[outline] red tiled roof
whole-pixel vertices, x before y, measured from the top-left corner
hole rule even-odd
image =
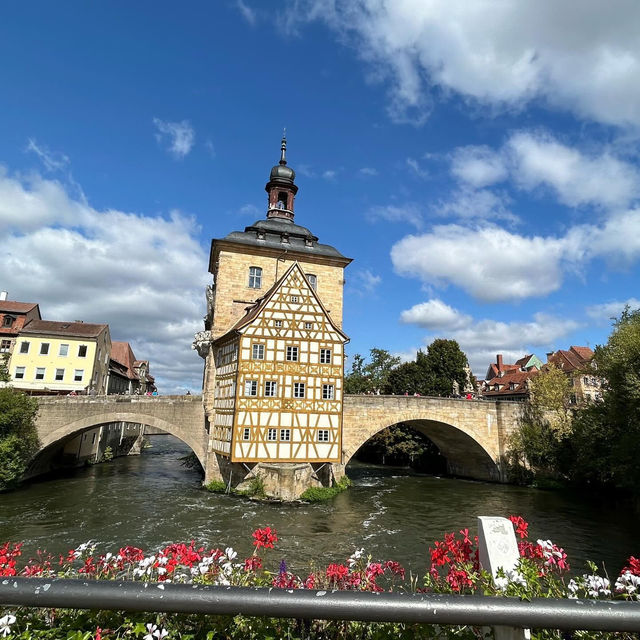
[[[131,379],[137,379],[137,375],[134,373],[133,367],[135,360],[135,356],[128,342],[117,341],[113,341],[111,349],[111,359],[121,365],[126,371],[127,377]]]
[[[548,362],[553,364],[565,372],[570,372],[582,369],[586,366],[593,356],[593,351],[588,347],[581,347],[571,346],[570,350],[559,350],[555,352],[548,357]]]
[[[37,307],[37,303],[27,303],[12,301],[4,300],[0,302],[0,312],[11,313],[27,313]]]
[[[569,350],[578,354],[583,360],[588,361],[592,359],[594,355],[594,353],[592,349],[588,347],[576,346],[571,346]]]
[[[32,320],[26,324],[20,333],[33,334],[48,334],[74,337],[93,338],[97,338],[109,326],[105,324],[95,324],[80,322],[67,322],[36,320]]]
[[[524,394],[529,393],[526,384],[527,380],[532,378],[539,373],[537,369],[536,370],[524,371],[513,370],[504,373],[502,377],[498,376],[486,381],[486,390],[482,392],[484,396],[492,396],[516,394]],[[495,392],[494,389],[494,384],[498,384],[501,388]],[[511,389],[511,383],[515,384],[515,388]]]

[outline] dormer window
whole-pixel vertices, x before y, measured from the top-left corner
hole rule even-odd
[[[289,242],[289,234],[287,233],[283,233],[281,236],[281,242],[284,243],[288,244]]]
[[[249,268],[249,280],[248,284],[249,288],[261,289],[262,273],[262,268],[253,266]]]
[[[513,391],[516,389],[516,383],[512,382],[511,382],[509,386],[509,388],[512,392]]]
[[[309,238],[305,238],[305,246],[308,247],[312,247],[313,245],[313,241]]]
[[[306,274],[307,280],[308,278],[309,283],[314,291],[317,290],[317,276],[314,274]]]
[[[3,321],[3,327],[11,327],[15,321],[15,317],[9,315],[5,315]]]
[[[265,238],[265,232],[263,231],[257,231],[257,239],[260,240],[264,240]]]

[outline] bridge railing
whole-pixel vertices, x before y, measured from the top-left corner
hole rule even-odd
[[[262,616],[281,618],[487,626],[505,626],[519,628],[610,631],[640,631],[640,605],[636,602],[539,598],[528,601],[505,597],[403,593],[376,593],[349,591],[294,590],[164,583],[143,583],[130,581],[12,578],[0,580],[0,605],[30,607],[231,615]]]

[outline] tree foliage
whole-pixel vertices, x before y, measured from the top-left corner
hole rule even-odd
[[[388,386],[389,376],[394,368],[400,364],[400,358],[392,355],[386,350],[375,348],[371,348],[368,363],[359,353],[354,356],[350,372],[345,377],[345,393],[353,394],[370,393],[384,393]]]
[[[39,448],[39,443],[35,423],[35,419],[37,412],[37,401],[29,396],[15,391],[10,387],[0,388],[0,491],[10,489],[16,485],[26,470],[29,463]]]

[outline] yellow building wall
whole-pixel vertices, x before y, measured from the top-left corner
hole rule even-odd
[[[300,256],[290,257],[284,256],[280,259],[254,252],[252,247],[241,247],[242,253],[225,250],[219,252],[215,282],[215,295],[212,338],[216,339],[228,331],[245,313],[246,307],[261,297],[271,288],[278,278],[282,277],[293,263],[297,261],[305,274],[314,274],[317,278],[317,292],[332,320],[338,327],[342,328],[344,273],[344,266],[329,263],[331,258],[306,259]],[[262,287],[257,289],[249,287],[249,268],[253,266],[262,268]]]
[[[111,342],[107,330],[97,338],[83,339],[72,337],[48,336],[19,336],[10,360],[9,367],[13,385],[17,388],[28,390],[80,391],[94,384],[95,373],[95,388],[98,393],[105,393]],[[40,352],[42,343],[49,343],[49,353],[43,356]],[[60,345],[68,344],[68,356],[60,356]],[[80,345],[87,346],[86,357],[77,356]],[[37,368],[45,368],[44,378],[40,380],[36,379]],[[16,369],[24,366],[24,378],[16,378]],[[23,342],[30,342],[28,353],[20,353]],[[62,380],[56,380],[56,369],[64,369]],[[81,380],[74,380],[76,370],[84,371]]]

